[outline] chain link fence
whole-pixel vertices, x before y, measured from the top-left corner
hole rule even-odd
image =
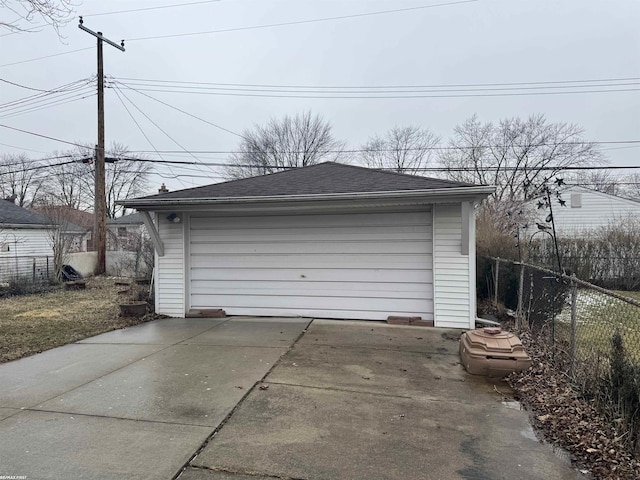
[[[528,264],[493,258],[480,258],[478,268],[479,300],[506,307],[514,319],[516,330],[531,330],[534,338],[552,357],[555,368],[569,377],[576,388],[585,397],[593,400],[612,421],[625,423],[628,434],[627,440],[634,449],[640,448],[640,292],[612,291],[552,270]]]

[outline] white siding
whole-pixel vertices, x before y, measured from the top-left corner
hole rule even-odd
[[[17,256],[53,256],[53,251],[49,234],[47,229],[30,229],[32,228],[18,229],[2,228],[0,231],[0,244],[2,247],[0,253],[0,258],[13,258]]]
[[[50,236],[46,228],[2,228],[0,232],[0,281],[10,281],[16,279],[20,279],[28,281],[36,281],[45,280],[53,274],[53,251]]]
[[[204,214],[192,215],[190,219],[190,309],[223,308],[231,315],[277,315],[383,320],[389,315],[414,316],[433,319],[432,237],[431,212],[325,214],[277,216],[213,217]]]
[[[461,203],[451,205],[434,205],[434,282],[435,304],[435,325],[439,327],[466,328],[472,328],[472,313],[475,309],[474,300],[471,295],[472,289],[471,275],[474,271],[473,260],[473,255],[462,255],[462,212]],[[469,242],[474,242],[473,229],[469,236]],[[476,247],[472,243],[470,251]]]
[[[607,226],[611,223],[617,223],[632,218],[640,218],[640,203],[580,187],[570,187],[562,192],[562,199],[566,201],[566,206],[562,207],[555,200],[552,205],[556,229],[559,236],[579,235],[586,232],[600,229]],[[580,194],[581,207],[571,208],[571,198],[573,194]],[[544,223],[544,218],[548,215],[549,209],[536,211],[539,222]]]
[[[168,222],[163,215],[159,215],[159,221],[158,230],[164,245],[164,256],[156,256],[156,311],[161,314],[177,317],[184,317],[186,312],[185,303],[185,287],[184,228],[182,223]]]

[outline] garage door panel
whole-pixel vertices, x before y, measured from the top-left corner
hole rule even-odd
[[[322,242],[331,241],[362,241],[375,237],[377,241],[417,240],[432,239],[431,226],[408,226],[398,227],[388,230],[381,231],[381,227],[359,227],[354,231],[345,231],[345,227],[303,228],[296,227],[295,230],[284,231],[280,229],[254,229],[202,230],[192,231],[191,239],[192,243],[207,243],[213,241],[252,241],[257,235],[261,240],[269,242],[288,241],[293,242],[318,241]]]
[[[279,317],[298,316],[312,318],[321,318],[363,320],[378,320],[382,321],[386,320],[388,315],[403,316],[420,316],[426,320],[435,320],[432,311],[428,312],[408,311],[391,311],[387,312],[359,310],[326,310],[310,308],[303,309],[273,308],[252,308],[248,307],[234,308],[226,308],[226,313],[231,316],[238,315],[252,316]]]
[[[217,217],[196,216],[190,218],[190,308],[222,308],[232,315],[310,315],[327,318],[384,319],[389,315],[409,315],[433,318],[432,230],[430,211],[404,213],[291,215],[285,216]]]
[[[309,308],[309,305],[315,305],[319,308],[324,306],[327,311],[335,309],[343,310],[353,309],[354,300],[358,300],[358,304],[370,311],[388,311],[393,303],[393,310],[408,311],[432,311],[433,305],[432,300],[401,299],[391,298],[367,298],[362,300],[358,297],[330,297],[323,300],[324,305],[319,305],[316,296],[295,295],[279,296],[270,293],[263,295],[202,295],[192,294],[192,301],[195,308],[205,308],[212,299],[216,305],[224,303],[225,308],[251,307],[256,308],[285,308],[294,309]]]
[[[258,242],[238,242],[230,243],[224,242],[192,243],[191,255],[262,254],[280,254],[284,255],[291,254],[317,255],[340,254],[366,254],[381,255],[393,251],[403,254],[413,254],[422,255],[432,253],[432,242],[399,240],[392,243],[385,241],[376,241],[372,240],[343,242],[315,241],[309,241],[300,242],[285,241],[281,242],[265,241]]]
[[[275,269],[283,266],[294,265],[299,268],[362,268],[367,269],[371,266],[372,260],[371,255],[362,254],[326,255],[315,255],[311,256],[302,254],[276,255],[245,254],[240,256],[234,255],[218,255],[214,256],[202,255],[191,255],[192,265],[211,268],[270,268]],[[375,255],[375,263],[378,268],[384,268],[421,269],[425,267],[425,263],[416,263],[414,255],[398,255]]]
[[[433,281],[432,269],[416,269],[412,270],[390,269],[363,269],[359,270],[322,268],[316,269],[258,269],[250,267],[242,269],[221,269],[216,272],[215,280],[211,280],[211,273],[209,268],[197,267],[192,267],[191,274],[192,281],[255,281],[297,281],[301,279],[320,282],[361,282],[364,277],[367,282],[383,283],[386,285],[396,283],[418,283],[431,285]]]
[[[218,295],[234,295],[241,291],[243,295],[280,295],[285,291],[293,292],[297,295],[332,297],[351,297],[370,298],[383,297],[387,298],[432,299],[431,285],[425,284],[398,284],[394,287],[387,284],[356,282],[273,282],[265,284],[267,282],[231,282],[208,281],[200,282],[193,288],[191,293],[195,295],[207,295],[213,292]]]
[[[270,229],[277,228],[289,228],[293,226],[297,228],[329,228],[352,227],[356,225],[363,227],[372,226],[385,228],[398,226],[415,225],[431,225],[430,212],[405,212],[403,213],[384,213],[380,214],[368,213],[356,214],[352,213],[320,215],[307,215],[271,216],[267,215],[253,216],[213,217],[194,215],[190,217],[191,230],[196,231],[201,229],[210,230],[225,230],[235,228],[243,229],[266,228]]]

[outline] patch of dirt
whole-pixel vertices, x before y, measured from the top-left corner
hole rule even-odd
[[[61,314],[60,310],[44,309],[40,309],[38,310],[32,310],[15,315],[16,318],[50,318],[60,316]]]
[[[116,279],[111,277],[96,277],[87,279],[86,290],[70,290],[59,288],[43,293],[13,296],[0,298],[0,363],[10,361],[105,332],[137,324],[156,318],[154,314],[148,314],[141,318],[119,316],[119,303],[123,302],[123,297],[117,293],[121,287],[115,285]]]
[[[563,448],[573,456],[576,464],[589,470],[595,479],[632,480],[640,478],[640,463],[631,452],[627,450],[623,442],[625,434],[602,416],[590,402],[581,397],[574,390],[566,377],[554,368],[549,353],[540,348],[529,333],[520,333],[520,338],[533,361],[532,367],[526,371],[508,376],[507,381],[515,392],[515,397],[531,411],[534,426],[546,440]]]

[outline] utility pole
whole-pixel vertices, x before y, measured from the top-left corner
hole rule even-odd
[[[79,28],[97,38],[97,87],[98,129],[95,165],[95,189],[94,194],[95,198],[94,209],[95,224],[94,233],[94,243],[97,253],[97,263],[95,274],[104,274],[106,270],[106,227],[105,158],[105,136],[104,113],[104,83],[103,60],[103,41],[124,52],[124,39],[120,45],[104,37],[101,32],[95,32],[83,26],[83,20],[80,16]]]

